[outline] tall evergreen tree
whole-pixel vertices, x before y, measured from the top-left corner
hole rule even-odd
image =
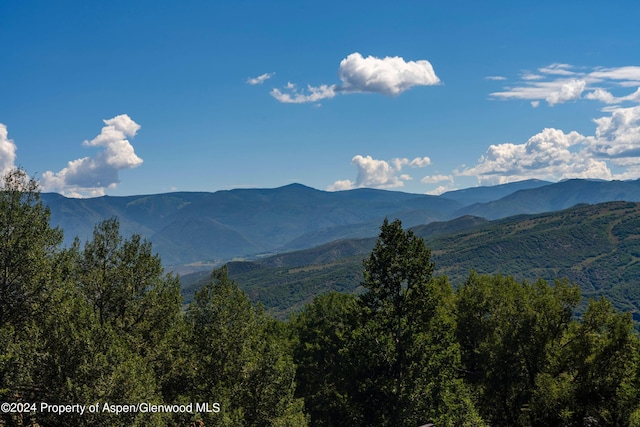
[[[422,239],[403,229],[399,219],[391,223],[385,219],[377,242],[369,258],[365,262],[363,287],[367,290],[360,298],[362,316],[353,340],[350,353],[354,370],[358,372],[361,382],[356,400],[361,409],[362,425],[414,426],[433,422],[437,425],[481,425],[465,386],[458,377],[460,354],[455,338],[455,320],[452,314],[452,288],[446,280],[432,277],[434,266],[430,258],[430,252]]]

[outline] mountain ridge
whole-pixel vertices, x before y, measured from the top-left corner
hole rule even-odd
[[[563,209],[577,203],[597,203],[615,200],[640,201],[640,181],[605,181],[571,180],[557,183],[529,180],[492,187],[475,187],[450,193],[456,200],[441,195],[437,196],[367,188],[330,192],[295,183],[272,189],[236,189],[211,192],[178,192],[136,196],[108,196],[86,199],[70,199],[54,193],[42,193],[42,199],[51,209],[51,224],[65,229],[65,244],[70,244],[77,235],[82,242],[91,238],[94,224],[112,217],[118,217],[123,235],[138,233],[151,242],[167,267],[180,272],[217,265],[235,258],[252,258],[262,255],[308,248],[340,239],[376,236],[379,225],[384,218],[400,218],[407,227],[450,220],[457,217],[469,215],[491,219]],[[464,205],[460,200],[480,200],[491,201]]]
[[[585,298],[605,296],[613,301],[617,308],[634,313],[634,320],[640,321],[640,271],[640,202],[607,202],[593,205],[582,204],[562,211],[509,217],[491,221],[482,218],[464,217],[445,222],[433,223],[412,228],[417,236],[424,238],[431,251],[437,275],[445,274],[455,286],[464,282],[472,269],[483,274],[513,275],[517,280],[536,281],[539,277],[550,282],[564,278],[579,285]],[[238,282],[251,298],[262,303],[269,312],[283,318],[308,303],[316,295],[332,290],[343,292],[358,292],[362,277],[362,261],[368,256],[375,243],[376,237],[365,239],[349,239],[332,242],[318,247],[244,262],[237,261],[227,264],[230,277]],[[183,277],[185,299],[188,300],[193,293],[206,279],[206,275]]]

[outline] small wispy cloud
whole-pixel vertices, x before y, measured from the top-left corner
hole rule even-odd
[[[431,160],[430,158],[425,156],[425,157],[420,158],[416,158],[414,159],[409,162],[409,166],[418,168],[425,167],[431,164]]]
[[[502,76],[486,76],[485,78],[486,80],[497,81],[502,81],[506,80],[506,77]]]
[[[288,83],[285,89],[289,92],[283,92],[276,88],[272,89],[270,93],[277,101],[284,103],[292,103],[297,104],[301,103],[316,102],[325,99],[333,98],[336,94],[336,86],[334,85],[330,86],[322,85],[318,87],[308,86],[306,92],[297,90],[294,84]]]
[[[299,90],[290,83],[283,90],[275,88],[269,93],[277,100],[284,103],[299,103],[316,102],[323,99],[334,98],[337,94],[368,93],[375,93],[390,96],[397,96],[412,87],[438,85],[440,81],[430,62],[425,60],[407,61],[400,57],[388,57],[380,58],[372,56],[363,57],[360,53],[356,52],[349,55],[340,62],[338,74],[342,84],[324,84],[317,86],[308,85],[306,90]]]
[[[568,64],[559,63],[555,63],[548,66],[539,69],[539,72],[543,74],[556,75],[568,76],[572,76],[578,74],[572,70],[572,66]]]
[[[247,84],[252,85],[260,85],[264,83],[265,81],[269,79],[275,75],[275,73],[271,72],[273,73],[265,73],[259,76],[252,78],[248,78],[246,81]]]
[[[521,75],[521,78],[526,81],[539,80],[544,79],[544,76],[540,75],[541,74],[526,73]]]
[[[610,105],[628,102],[638,102],[640,98],[640,93],[628,93],[621,96],[614,95],[611,91],[617,88],[640,87],[640,66],[628,66],[613,68],[596,67],[589,70],[579,69],[568,64],[561,64],[557,63],[537,69],[535,73],[527,72],[520,75],[521,80],[514,85],[506,87],[502,90],[489,94],[496,99],[515,99],[530,100],[532,107],[538,107],[541,101],[545,101],[551,106],[581,99],[596,100]]]
[[[640,86],[636,91],[628,95],[620,97],[616,97],[610,92],[601,88],[597,88],[592,92],[588,93],[585,97],[586,99],[595,100],[608,104],[621,104],[625,102],[640,102]]]
[[[434,184],[447,181],[451,182],[455,181],[452,175],[429,175],[431,176],[426,176],[421,179],[421,182],[427,184]]]
[[[513,99],[536,100],[534,101],[544,100],[551,106],[573,100],[579,99],[586,86],[586,81],[577,79],[559,79],[554,81],[548,81],[544,82],[536,81],[524,86],[511,87],[503,91],[491,93],[490,95],[497,98],[506,99]]]
[[[431,195],[436,195],[434,196],[440,195],[448,191],[454,190],[456,188],[453,186],[453,182],[452,184],[446,185],[441,185],[433,189],[426,192],[426,194]]]

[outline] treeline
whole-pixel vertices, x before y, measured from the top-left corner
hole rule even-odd
[[[99,412],[57,414],[39,411],[0,413],[0,425],[13,426],[412,426],[612,426],[640,426],[640,343],[629,314],[618,313],[607,300],[590,301],[580,320],[572,316],[580,300],[579,288],[564,281],[519,283],[508,277],[470,274],[466,282],[454,288],[445,277],[435,277],[431,254],[424,241],[402,227],[399,221],[383,223],[377,244],[364,264],[363,294],[330,293],[320,296],[285,323],[269,317],[228,277],[224,268],[217,270],[188,306],[182,307],[179,278],[164,271],[150,244],[136,235],[123,239],[116,218],[96,224],[92,240],[62,248],[62,230],[49,227],[49,210],[40,202],[37,184],[19,169],[4,176],[0,193],[0,402],[99,405]],[[187,413],[103,412],[103,404],[191,405],[208,403],[211,412]]]
[[[178,277],[163,272],[160,258],[153,254],[151,245],[135,235],[125,240],[120,234],[118,220],[112,219],[101,222],[95,228],[92,239],[83,244],[77,241],[68,249],[61,248],[62,231],[50,227],[48,210],[40,201],[36,183],[19,170],[5,176],[0,193],[0,402],[19,403],[38,403],[37,411],[10,413],[23,406],[2,406],[0,425],[81,426],[301,426],[307,423],[302,399],[295,397],[295,370],[289,336],[284,325],[266,316],[220,271],[214,273],[210,283],[200,290],[187,309],[183,310]],[[103,411],[105,403],[113,405],[160,404],[183,405],[209,403],[209,413],[115,413]],[[60,404],[99,405],[99,412],[54,414],[40,411],[39,401],[54,405]]]

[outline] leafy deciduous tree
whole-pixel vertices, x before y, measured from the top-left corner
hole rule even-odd
[[[29,178],[24,170],[16,169],[4,175],[0,184],[0,327],[8,324],[17,325],[26,318],[33,316],[35,310],[40,309],[45,287],[52,281],[51,273],[54,258],[62,239],[62,230],[50,226],[50,211],[40,200],[38,183],[33,178]]]
[[[202,414],[206,425],[263,426],[306,425],[306,419],[302,412],[302,400],[293,398],[295,369],[288,345],[273,320],[267,318],[261,309],[254,307],[247,297],[227,275],[226,266],[213,272],[211,281],[198,291],[186,314],[186,320],[191,329],[189,341],[192,354],[191,362],[192,382],[193,388],[186,393],[195,401],[206,401],[213,399],[221,405],[221,414]]]
[[[294,360],[296,364],[296,380],[297,384],[296,395],[305,399],[305,410],[310,416],[310,424],[316,426],[340,426],[353,425],[358,416],[354,414],[350,399],[357,389],[358,379],[354,375],[347,350],[356,325],[357,301],[354,295],[332,292],[317,297],[292,319],[291,324],[294,334]]]
[[[461,346],[466,381],[472,385],[478,398],[478,407],[487,421],[502,425],[517,425],[524,413],[522,409],[528,405],[535,387],[537,375],[544,370],[547,363],[547,353],[550,347],[558,344],[571,321],[573,311],[579,301],[580,296],[578,287],[570,285],[565,281],[559,281],[552,287],[542,280],[532,283],[518,283],[512,277],[479,275],[472,272],[467,281],[457,290],[457,338]]]

